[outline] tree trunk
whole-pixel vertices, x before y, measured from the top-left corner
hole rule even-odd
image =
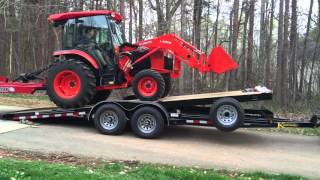
[[[132,19],[133,14],[133,10],[134,2],[133,0],[129,0],[129,42],[132,43],[133,39],[133,17]]]
[[[218,43],[218,32],[219,24],[220,8],[220,0],[218,0],[217,5],[217,10],[215,23],[214,28],[214,45],[215,47]]]
[[[237,61],[238,57],[237,48],[238,43],[239,25],[239,0],[234,0],[233,7],[233,21],[232,41],[231,55],[233,59]],[[235,75],[235,71],[231,71],[233,72],[230,72],[230,76],[229,83],[231,88],[233,89],[235,86],[235,80],[236,76]]]
[[[249,11],[248,7],[251,6],[247,3],[249,2],[245,2],[245,20],[243,25],[243,29],[242,46],[241,63],[241,84],[242,88],[246,88],[245,87],[247,83],[246,72],[246,68],[247,50],[247,35],[247,30],[249,15]]]
[[[266,85],[270,88],[272,88],[272,82],[271,84],[272,79],[271,74],[271,60],[272,46],[273,26],[274,12],[275,0],[271,0],[271,12],[269,22],[269,33],[267,42],[266,47],[266,58],[265,75],[265,85]]]
[[[199,49],[200,49],[201,43],[201,23],[202,5],[202,0],[194,0],[194,4],[193,21],[193,44]]]
[[[259,72],[263,72],[264,67],[265,63],[265,48],[267,32],[265,16],[266,12],[266,6],[267,0],[261,0],[261,6],[260,23],[260,32],[259,53],[258,64],[258,68]],[[263,73],[259,73],[258,77],[259,79],[263,79],[264,78]]]
[[[287,106],[288,104],[288,100],[287,95],[288,89],[287,78],[288,80],[287,65],[288,59],[289,41],[289,2],[290,4],[289,0],[285,0],[285,7],[284,22],[283,45],[283,49],[281,65],[281,77],[280,86],[281,90],[280,93],[281,101],[281,105]]]
[[[255,4],[255,0],[250,0],[249,17],[249,24],[248,41],[248,45],[247,62],[247,84],[248,82],[247,86],[253,86],[253,80],[254,82],[253,76],[254,76],[252,71],[253,57],[253,53],[254,43],[253,39],[254,27],[254,16]]]
[[[139,41],[143,39],[143,4],[144,4],[143,0],[139,0],[139,24],[138,33],[138,37]]]
[[[318,30],[317,33],[316,44],[315,48],[313,52],[312,63],[311,67],[311,71],[308,84],[308,88],[307,95],[309,100],[311,99],[312,95],[312,89],[313,77],[313,73],[316,60],[319,61],[319,55],[320,37],[320,0],[318,0],[318,24],[317,22],[318,28],[317,26]]]
[[[310,30],[311,22],[313,7],[313,0],[311,0],[310,5],[308,16],[307,28],[305,37],[304,41],[304,45],[302,55],[302,60],[301,65],[300,76],[299,89],[298,89],[300,94],[304,93],[303,92],[304,81],[305,77],[304,77],[306,62],[306,52],[307,46]]]
[[[279,3],[279,16],[278,33],[278,40],[277,57],[277,65],[276,82],[276,93],[278,98],[280,98],[281,86],[281,79],[282,61],[281,63],[283,56],[283,20],[284,16],[283,18],[284,1],[282,0],[280,0]]]
[[[120,0],[120,2],[119,7],[121,16],[123,17],[122,22],[122,28],[121,28],[123,39],[125,39],[125,24],[126,26],[125,19],[126,19],[125,16],[126,16],[125,11],[125,0]]]
[[[291,56],[290,54],[289,80],[289,86],[291,94],[289,95],[293,98],[290,99],[294,102],[296,101],[296,90],[297,80],[297,76],[296,72],[297,72],[296,68],[297,50],[297,44],[298,40],[297,33],[298,35],[297,28],[297,0],[292,0],[292,4],[291,9],[292,9],[291,22],[290,44],[290,48]]]

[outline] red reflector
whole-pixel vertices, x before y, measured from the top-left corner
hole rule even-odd
[[[210,54],[209,57],[207,64],[207,67],[208,71],[212,71],[218,74],[221,74],[231,70],[237,69],[238,67],[238,65],[232,58],[222,47],[218,46],[213,49]]]

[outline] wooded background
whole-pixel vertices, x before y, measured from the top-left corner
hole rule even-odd
[[[54,34],[47,20],[49,14],[68,11],[100,9],[109,9],[120,12],[124,19],[123,26],[127,41],[133,42],[154,37],[165,33],[174,32],[208,54],[214,46],[221,44],[239,64],[238,70],[223,75],[207,74],[202,76],[196,71],[184,66],[183,77],[175,82],[172,94],[185,94],[238,89],[260,85],[264,85],[274,90],[277,101],[286,106],[301,100],[308,100],[319,96],[320,84],[320,10],[319,6],[320,0],[310,0],[304,1],[290,0],[165,0],[53,0],[0,0],[0,74],[13,77],[23,72],[29,72],[44,66],[52,61],[52,51],[59,49]],[[306,8],[300,7],[302,1]]]

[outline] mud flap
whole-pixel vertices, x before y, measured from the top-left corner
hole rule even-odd
[[[229,71],[234,70],[238,68],[238,65],[232,58],[222,47],[218,46],[211,51],[208,60],[206,64],[206,71],[209,71],[214,72],[218,74],[221,74]]]

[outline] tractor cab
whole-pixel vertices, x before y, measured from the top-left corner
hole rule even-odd
[[[61,47],[63,51],[59,51],[55,52],[55,55],[59,55],[64,52],[75,53],[74,55],[82,56],[82,58],[88,59],[87,57],[93,58],[97,65],[98,69],[112,71],[114,69],[116,56],[115,51],[118,47],[124,43],[123,37],[120,28],[121,16],[109,11],[95,11],[93,12],[72,12],[60,14],[52,15],[49,17],[49,21],[53,22],[53,26],[61,27],[57,29],[61,31],[59,38],[63,38],[58,42],[61,42]]]

